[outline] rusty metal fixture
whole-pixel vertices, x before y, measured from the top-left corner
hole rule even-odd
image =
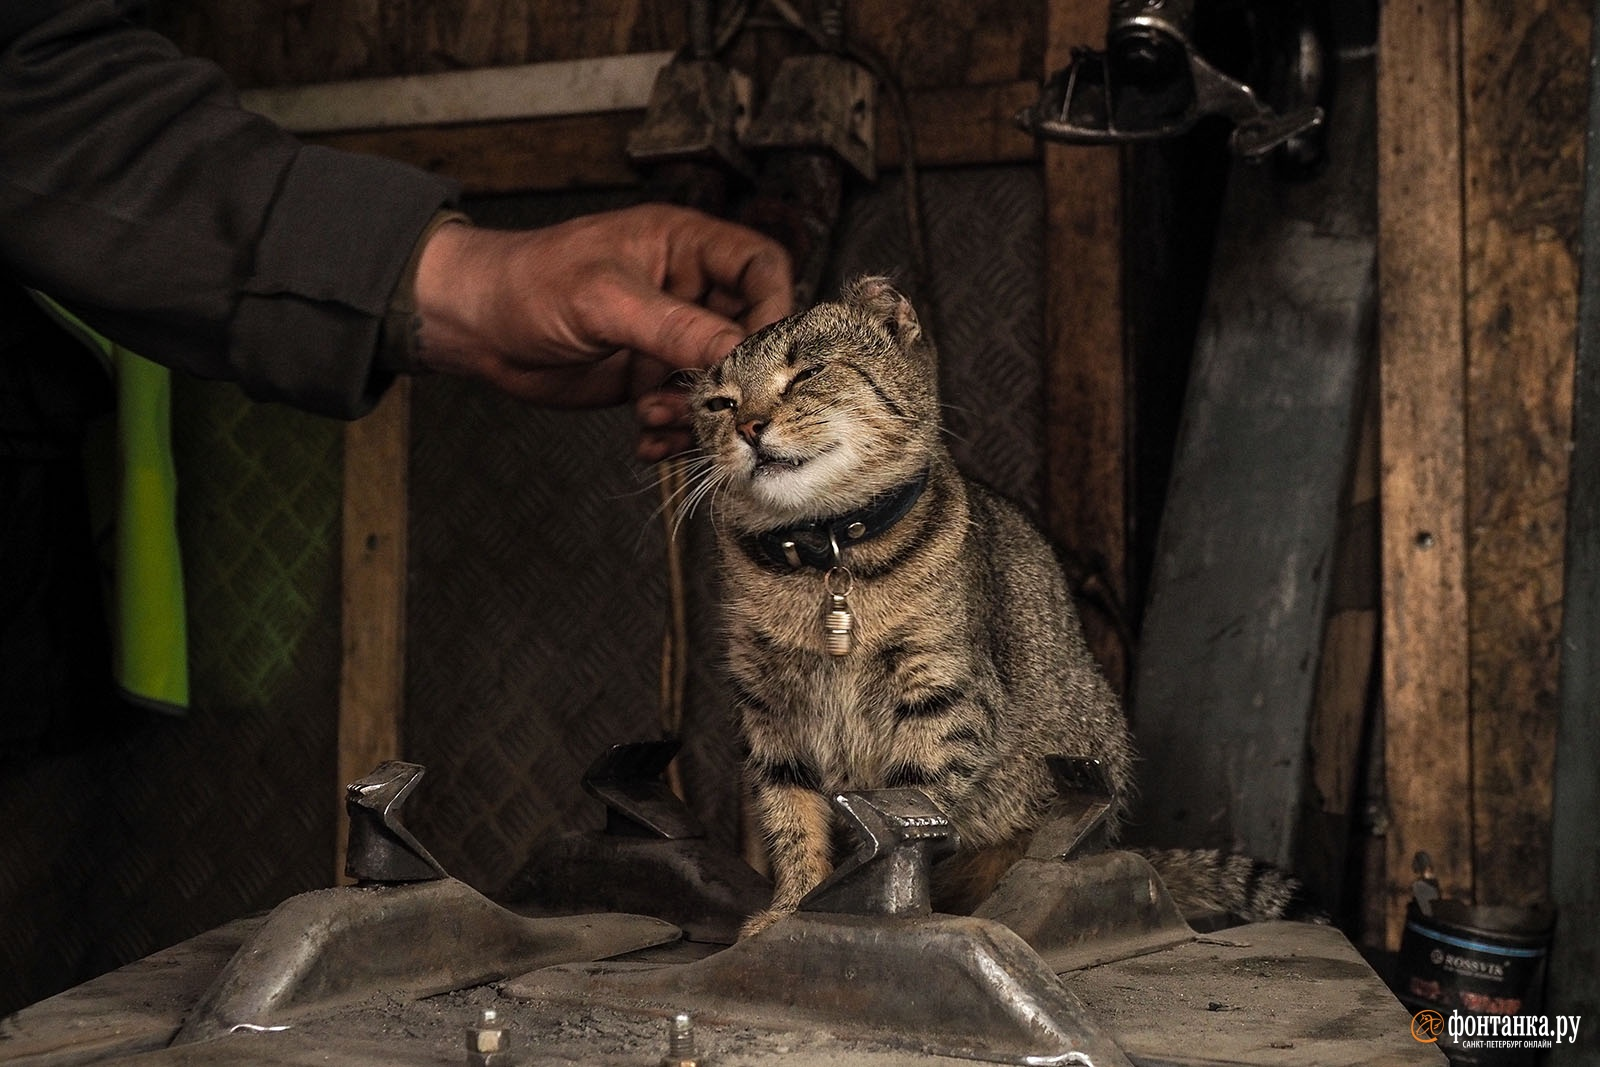
[[[1142,857],[1126,851],[1112,851],[1065,861],[1025,857],[1010,868],[991,894],[973,911],[975,916],[1001,923],[1022,937],[1056,974],[1145,954],[1192,941],[1197,936],[1181,915],[1153,867]]]
[[[538,843],[527,863],[509,881],[501,898],[523,913],[566,914],[604,910],[655,916],[681,928],[687,941],[715,944],[732,944],[743,921],[770,901],[772,885],[736,854],[706,837],[702,826],[661,777],[679,747],[675,740],[626,743],[612,746],[590,766],[582,787],[606,805],[605,831],[562,831]]]
[[[1075,48],[1070,64],[1047,79],[1038,102],[1017,114],[1018,125],[1040,139],[1077,144],[1120,144],[1178,136],[1208,116],[1220,116],[1234,123],[1230,143],[1235,154],[1257,160],[1284,143],[1323,125],[1322,107],[1306,102],[1281,113],[1268,106],[1253,87],[1223,74],[1200,54],[1192,40],[1194,0],[1112,0],[1106,52]]]
[[[385,761],[369,774],[347,786],[346,801],[349,823],[346,874],[362,884],[388,884],[434,880],[448,877],[442,867],[400,821],[401,807],[426,772],[420,765],[396,761]]]
[[[876,80],[865,68],[843,56],[819,53],[785,58],[772,79],[765,102],[742,133],[740,143],[749,150],[798,149],[830,152],[868,181],[877,180],[875,150]]]
[[[612,745],[590,765],[582,780],[584,790],[606,805],[606,832],[614,834],[674,840],[704,837],[704,827],[670,788],[662,776],[681,746],[675,738]]]
[[[296,895],[279,905],[237,951],[189,1015],[173,1043],[185,1044],[215,1037],[240,1025],[273,1026],[325,1013],[380,992],[395,998],[420,997],[476,986],[548,964],[600,959],[675,941],[680,931],[665,922],[637,915],[598,915],[528,919],[504,909],[454,878],[401,885],[335,888]]]
[[[856,850],[839,864],[832,875],[799,903],[802,911],[902,917],[931,915],[929,873],[932,862],[956,851],[960,839],[948,818],[921,790],[905,788],[838,794],[831,800],[841,822],[856,838]]]
[[[689,161],[711,163],[749,177],[754,168],[739,145],[749,121],[752,88],[748,77],[709,59],[676,60],[661,69],[654,84],[644,121],[629,133],[626,150],[629,159],[635,166],[648,167],[663,163]]]
[[[1107,820],[1114,800],[1105,770],[1098,760],[1086,757],[1050,756],[1047,761],[1057,788],[1057,794],[1051,805],[1048,821],[1033,835],[1027,854],[1032,859],[1066,859],[1078,853],[1103,849],[1107,841]]]

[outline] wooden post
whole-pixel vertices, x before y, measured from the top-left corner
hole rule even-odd
[[[1479,904],[1523,906],[1546,900],[1559,683],[1560,637],[1575,338],[1590,3],[1585,0],[1541,0],[1507,5],[1491,0],[1463,0],[1465,278],[1468,402],[1468,492],[1472,753],[1474,808],[1475,895]]]
[[[344,805],[344,786],[370,772],[379,762],[399,758],[404,685],[409,449],[410,378],[399,378],[375,410],[347,427],[345,432],[342,528],[342,661],[338,740],[338,801],[335,882],[343,880],[348,822]]]
[[[1089,565],[1118,603],[1127,603],[1127,486],[1129,455],[1126,423],[1128,379],[1124,352],[1121,183],[1121,157],[1118,149],[1050,144],[1044,151],[1044,192],[1046,203],[1046,526],[1056,542]],[[1103,0],[1051,0],[1047,18],[1046,70],[1066,67],[1073,47],[1099,46],[1106,36],[1107,7]],[[1116,627],[1092,612],[1083,613],[1090,644],[1116,690],[1125,692],[1129,662]]]
[[[1388,814],[1387,851],[1388,943],[1397,945],[1412,880],[1411,859],[1419,849],[1430,853],[1446,896],[1469,896],[1473,885],[1472,782],[1468,695],[1465,366],[1460,76],[1460,0],[1421,0],[1383,6],[1378,59],[1378,126],[1383,683]]]

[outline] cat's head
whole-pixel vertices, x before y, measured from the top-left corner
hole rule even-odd
[[[717,500],[733,504],[742,526],[774,526],[847,512],[926,470],[939,443],[936,356],[909,302],[883,277],[867,276],[846,284],[837,303],[824,303],[761,330],[744,341],[697,382],[690,400],[697,442],[711,462]]]

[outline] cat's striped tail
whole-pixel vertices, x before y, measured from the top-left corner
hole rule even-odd
[[[1181,913],[1190,920],[1224,915],[1243,922],[1259,922],[1280,919],[1327,922],[1326,918],[1305,903],[1299,882],[1274,865],[1235,853],[1226,853],[1216,849],[1136,849],[1157,871]]]

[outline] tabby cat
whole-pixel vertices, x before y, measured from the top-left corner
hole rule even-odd
[[[720,561],[729,670],[748,758],[745,769],[771,859],[775,888],[770,908],[747,921],[746,936],[788,913],[832,871],[832,793],[912,786],[925,792],[952,821],[963,850],[936,871],[936,908],[969,911],[1023,848],[1046,814],[1054,789],[1045,756],[1064,753],[1098,758],[1113,790],[1112,833],[1133,788],[1134,750],[1120,705],[1089,652],[1055,556],[1043,537],[1014,505],[960,474],[941,438],[935,352],[908,301],[883,277],[864,277],[847,284],[838,303],[825,303],[757,332],[699,380],[691,400],[696,437],[708,463],[694,497],[709,496]],[[1225,858],[1182,852],[1168,866],[1193,906],[1216,903],[1211,872],[1223,870]]]

